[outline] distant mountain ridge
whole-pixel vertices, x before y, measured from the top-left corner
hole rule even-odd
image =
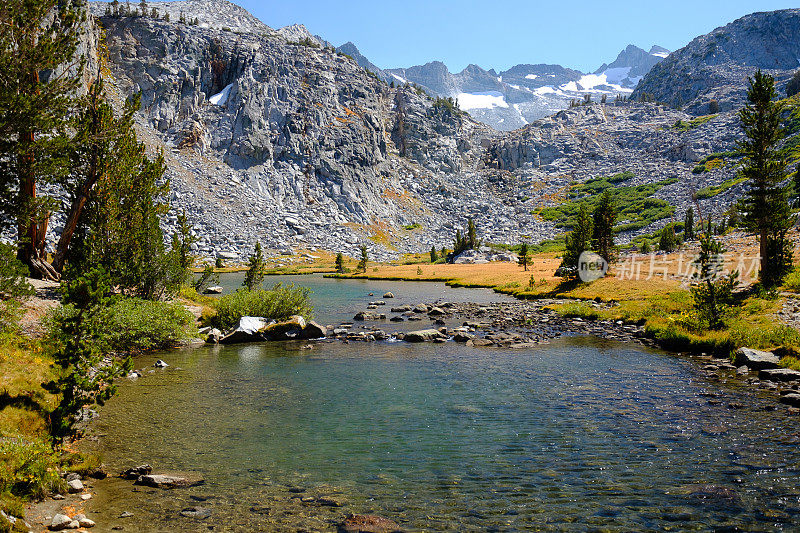
[[[437,61],[406,68],[380,69],[364,56],[353,43],[349,42],[337,49],[341,52],[350,55],[362,66],[388,83],[402,84],[411,83],[435,96],[456,98],[461,109],[470,113],[474,118],[499,130],[510,131],[566,108],[571,100],[582,99],[586,93],[599,100],[603,95],[614,98],[618,95],[628,96],[647,72],[670,53],[664,48],[654,45],[649,52],[630,44],[610,65],[603,64],[596,72],[587,74],[558,65],[534,64],[516,65],[498,74],[494,69],[486,70],[472,63],[459,73],[451,73],[443,62]]]

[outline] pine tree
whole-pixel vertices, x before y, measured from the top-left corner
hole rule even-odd
[[[366,272],[368,260],[368,254],[366,245],[360,245],[360,254],[361,254],[359,263],[357,265],[357,271],[362,272]]]
[[[431,247],[430,254],[430,261],[431,263],[435,263],[439,259],[438,254],[435,245]]]
[[[677,248],[678,244],[677,237],[676,238],[674,223],[668,223],[661,231],[659,242],[659,249],[666,252],[673,252]]]
[[[477,231],[475,223],[473,219],[469,218],[468,220],[466,241],[468,249],[478,250],[481,245],[481,241],[477,237]]]
[[[689,207],[686,212],[685,216],[684,225],[684,241],[691,241],[695,239],[694,230],[694,212],[692,207]]]
[[[591,245],[593,230],[593,223],[592,218],[585,204],[581,204],[580,210],[577,214],[574,222],[572,231],[566,236],[566,250],[563,257],[561,265],[558,270],[558,275],[570,279],[576,279],[578,276],[578,265],[580,256],[582,253],[591,249]]]
[[[250,291],[260,288],[266,274],[266,267],[260,242],[257,242],[254,249],[254,253],[249,257],[248,264],[248,269],[245,275],[242,285]]]
[[[776,94],[773,78],[759,70],[749,79],[748,104],[738,113],[746,139],[739,143],[739,148],[744,157],[741,173],[748,181],[750,188],[742,204],[745,222],[749,228],[759,233],[759,249],[761,260],[759,276],[761,284],[769,289],[779,285],[791,266],[793,244],[787,239],[787,233],[793,222],[788,200],[788,193],[782,183],[786,175],[786,162],[779,151],[779,144],[784,135],[781,125],[784,103],[774,101]]]
[[[192,234],[192,230],[184,210],[177,214],[177,231],[173,233],[172,238],[171,252],[173,256],[174,267],[178,276],[184,280],[188,279],[191,275],[191,270],[196,258],[191,255],[191,246],[198,241],[196,236]]]
[[[338,253],[335,260],[335,265],[336,273],[343,274],[345,271],[343,254],[342,253]]]
[[[120,16],[120,5],[119,0],[113,0],[110,4],[111,8],[111,14],[116,17]]]
[[[528,270],[528,266],[530,261],[529,248],[527,243],[523,242],[520,246],[520,250],[518,256],[518,264],[524,268],[524,272]]]
[[[194,283],[195,290],[200,291],[202,290],[210,285],[215,284],[219,282],[219,273],[215,272],[214,267],[206,262],[203,271]]]
[[[614,256],[614,226],[616,222],[616,210],[612,198],[610,190],[606,189],[602,194],[595,208],[593,215],[593,246],[599,255],[609,263],[613,262]]]
[[[147,0],[141,0],[140,3],[140,13],[142,17],[146,17],[148,13],[148,9]]]
[[[724,255],[726,251],[721,242],[714,239],[712,235],[707,234],[701,238],[700,254],[695,262],[700,271],[695,275],[698,283],[691,288],[695,308],[702,321],[711,329],[718,329],[724,326],[724,319],[727,309],[733,304],[733,291],[738,283],[738,271],[722,277],[721,273],[724,263]]]
[[[27,270],[16,258],[16,251],[12,245],[0,243],[0,334],[5,333],[15,328],[18,320],[21,316],[22,299],[33,294],[33,290],[26,280]]]
[[[69,66],[80,69],[84,63],[76,56],[78,37],[85,18],[85,8],[80,3],[61,0],[10,0],[0,3],[0,120],[0,190],[5,218],[16,219],[18,243],[18,257],[36,277],[58,279],[58,273],[46,262],[45,239],[51,211],[56,207],[56,200],[37,195],[38,185],[56,180],[64,171],[63,147],[57,142],[55,134],[64,129],[75,102],[74,92],[81,78],[71,74]]]

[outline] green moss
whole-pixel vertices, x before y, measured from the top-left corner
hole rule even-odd
[[[708,115],[697,117],[688,121],[678,120],[673,126],[673,128],[679,131],[689,131],[698,127],[708,122],[718,115],[712,114]]]
[[[555,222],[557,227],[570,229],[574,218],[584,204],[593,211],[601,193],[607,189],[611,190],[614,203],[617,207],[619,225],[615,227],[615,232],[633,231],[644,227],[656,221],[671,217],[676,209],[664,200],[651,197],[660,189],[677,182],[676,177],[658,182],[634,186],[620,186],[619,184],[633,178],[633,173],[625,172],[609,177],[595,178],[584,183],[572,186],[568,194],[568,201],[558,206],[544,208],[538,211],[538,215],[545,221]]]
[[[725,192],[731,188],[743,183],[747,179],[743,178],[731,178],[716,186],[709,186],[701,189],[696,192],[696,198],[699,200],[710,198],[716,196]]]

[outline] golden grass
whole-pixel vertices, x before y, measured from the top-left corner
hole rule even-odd
[[[0,342],[0,393],[3,397],[3,402],[0,406],[0,435],[5,436],[19,435],[28,438],[39,437],[46,432],[46,422],[43,415],[43,410],[49,410],[55,407],[56,398],[42,389],[41,384],[54,378],[54,372],[51,366],[53,361],[40,344],[9,337],[5,337]]]

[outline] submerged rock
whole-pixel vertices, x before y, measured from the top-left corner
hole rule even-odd
[[[205,519],[211,516],[211,510],[207,508],[203,507],[188,507],[180,511],[180,515],[188,518]]]
[[[785,382],[792,381],[800,381],[800,371],[786,368],[776,368],[772,369],[766,369],[759,371],[758,377],[762,380]]]
[[[123,471],[120,475],[123,479],[133,480],[137,480],[140,476],[149,475],[152,471],[152,467],[148,464],[143,464]]]
[[[190,480],[184,477],[165,475],[152,474],[140,476],[134,484],[163,489],[189,487],[200,485],[205,482],[202,480]]]
[[[379,516],[371,515],[359,515],[351,514],[340,524],[338,529],[339,533],[396,533],[403,531],[396,522]]]

